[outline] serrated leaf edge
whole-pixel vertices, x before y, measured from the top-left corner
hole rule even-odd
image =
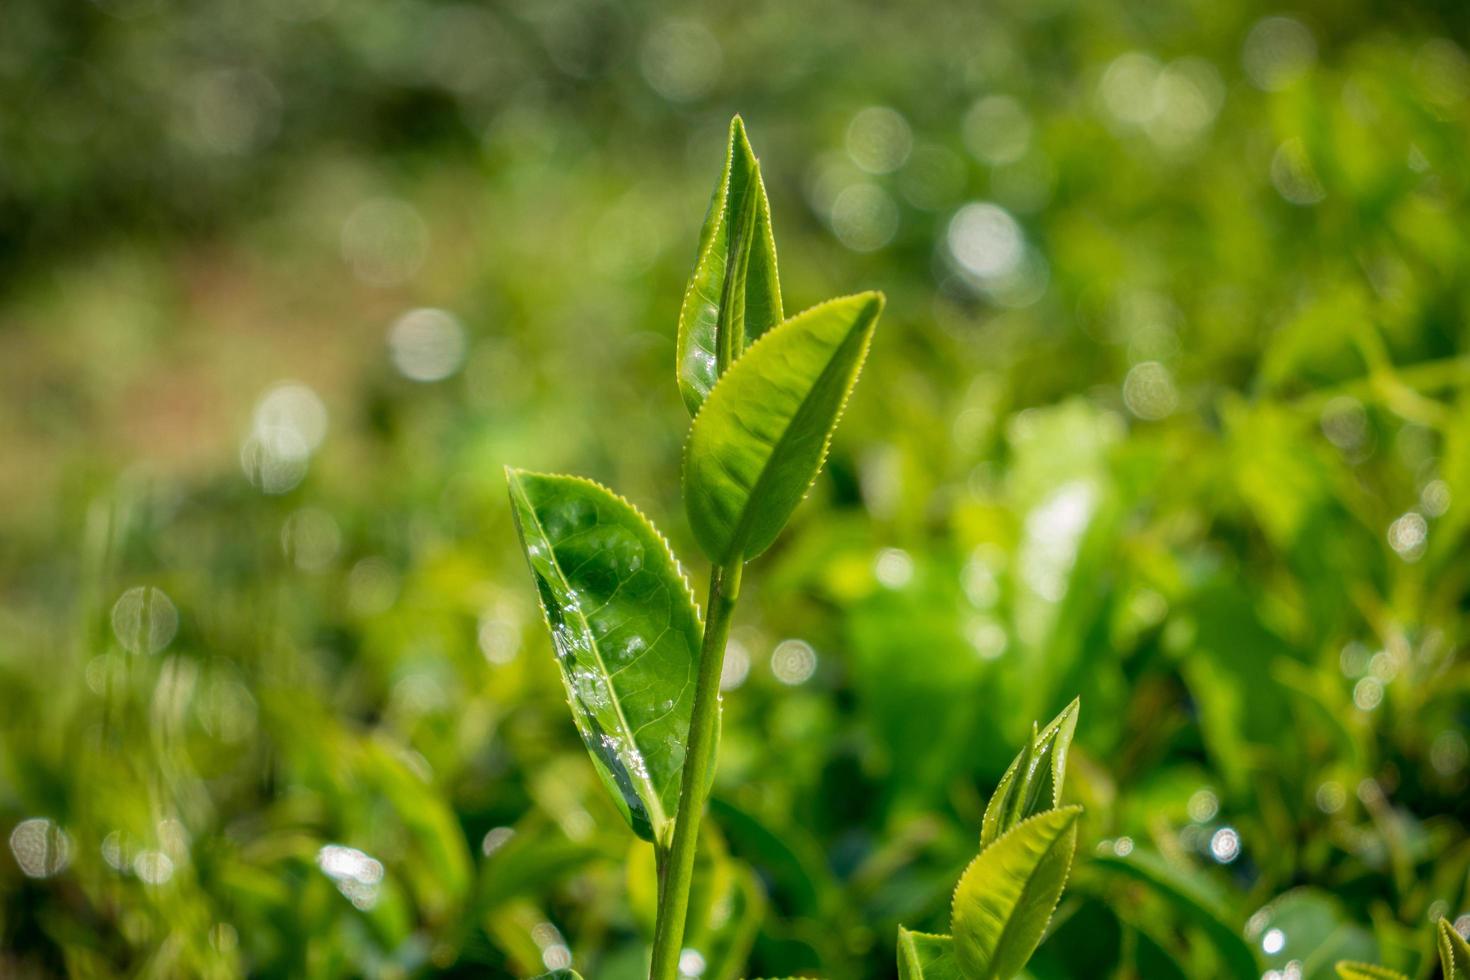
[[[1050,729],[1054,740],[1060,736],[1063,726],[1070,724],[1074,738],[1076,724],[1080,714],[1080,696],[1076,696],[1042,732],[1043,738]],[[1070,743],[1064,752],[1058,753],[1054,747],[1052,753],[1051,766],[1053,782],[1053,808],[1060,808],[1065,774],[1065,760],[1070,751]]]
[[[916,930],[911,930],[900,924],[898,928],[898,940],[896,945],[901,958],[913,950],[912,941],[905,945],[905,941],[912,938],[927,939],[952,939],[949,935],[927,933]]]
[[[675,572],[692,604],[697,622],[702,631],[704,625],[700,609],[677,557],[656,527],[637,507],[610,488],[594,480],[574,475],[536,472],[505,466],[507,480],[511,493],[525,496],[519,478],[527,476],[566,481],[587,486],[606,494],[629,508],[662,545],[673,563]],[[662,830],[673,819],[674,814],[664,812],[664,804],[648,777],[644,776],[645,805],[649,807],[649,824],[656,840]],[[625,714],[617,690],[608,684],[608,694],[624,730],[632,731],[632,727]],[[565,582],[566,577],[554,552],[554,548],[550,548],[549,560]],[[525,501],[537,523],[542,540],[549,540],[534,507]],[[548,631],[553,630],[544,605],[538,597],[538,607]],[[575,611],[584,629],[590,636],[592,630],[580,608]],[[601,652],[593,645],[603,674],[609,674]],[[519,522],[519,516],[513,513],[513,518]]]
[[[1438,921],[1438,931],[1437,944],[1445,980],[1470,980],[1470,978],[1463,977],[1464,971],[1456,969],[1456,960],[1462,956],[1470,960],[1470,944],[1454,927],[1448,918],[1442,917]]]
[[[737,133],[755,164],[753,170],[755,182],[759,189],[756,223],[760,224],[763,218],[766,233],[764,244],[769,246],[773,260],[776,255],[773,225],[768,194],[760,167],[760,160],[749,140],[742,117],[738,113],[731,119],[723,170],[707,215],[719,214],[709,239],[701,235],[695,267],[687,282],[679,304],[679,315],[676,325],[676,381],[681,397],[685,401],[682,367],[685,354],[686,314],[689,298],[702,274],[709,271],[711,260],[710,245],[728,219],[730,184],[735,157]],[[784,318],[765,332],[770,332],[785,321],[778,264],[773,261],[771,275],[777,307]],[[748,341],[725,368],[726,373],[750,345]],[[713,384],[694,412],[695,418],[714,389]]]
[[[969,863],[961,874],[952,894],[951,905],[951,922],[953,923],[954,908],[960,886],[971,869],[990,849],[997,846],[1008,837],[1019,832],[1029,824],[1042,819],[1054,813],[1062,811],[1070,812],[1073,817],[1071,822],[1074,826],[1084,810],[1079,804],[1067,807],[1054,808],[1034,815],[1018,823],[984,849]],[[1046,923],[1043,927],[1043,939],[1058,906],[1075,859],[1075,846],[1072,853],[1068,855],[1064,872],[1062,878],[1063,886],[1046,917]],[[1009,918],[1001,933],[1002,940],[1012,924]],[[1053,843],[1060,839],[1060,833]],[[995,945],[999,948],[999,940]]]
[[[868,290],[832,298],[794,314],[768,330],[748,347],[741,358],[755,350],[769,339],[779,334],[784,327],[805,316],[833,305],[865,296],[877,305],[867,339],[863,345],[853,368],[853,383],[848,385],[833,417],[832,423],[824,437],[818,462],[797,503],[804,501],[824,467],[828,457],[833,436],[841,420],[866,361],[877,322],[886,304],[886,297],[880,290]],[[691,421],[689,434],[685,441],[681,464],[681,481],[687,489],[689,453],[694,431],[715,393],[733,372],[734,363],[719,378]],[[756,484],[766,475],[764,466]],[[739,535],[733,535],[732,540],[739,540]],[[745,556],[746,561],[755,556]],[[783,431],[782,441],[787,437]],[[773,450],[770,458],[776,457]]]
[[[646,514],[629,499],[596,480],[578,475],[529,470],[508,465],[504,467],[508,479],[512,477],[526,476],[567,480],[586,485],[605,492],[630,509],[659,542],[672,562],[677,576],[695,611],[697,622],[704,627],[703,613],[682,563],[668,540]]]
[[[1335,962],[1334,970],[1342,980],[1357,980],[1357,974],[1374,980],[1408,980],[1401,972],[1377,965],[1356,961],[1348,961],[1344,960]]]

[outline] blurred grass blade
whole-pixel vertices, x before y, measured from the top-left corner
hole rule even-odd
[[[899,980],[963,980],[953,949],[953,943],[949,936],[933,935],[911,931],[899,926],[898,959]]]
[[[1004,980],[1018,974],[1039,944],[1065,885],[1076,844],[1077,821],[1082,809],[1076,806],[1049,811],[1019,824],[976,857],[962,877],[954,895],[952,933],[957,961],[968,980]]]
[[[727,893],[720,897],[711,920],[709,933],[702,943],[707,967],[703,976],[709,980],[738,980],[758,935],[767,910],[766,896],[757,873],[748,865],[740,863],[733,867]]]
[[[702,228],[696,265],[685,292],[678,319],[677,362],[679,388],[691,416],[697,413],[718,379],[722,365],[732,364],[748,344],[783,319],[769,204],[757,160],[747,138],[742,120],[737,116],[731,121],[725,165]]]
[[[987,847],[1017,824],[1040,811],[1060,806],[1068,752],[1075,733],[1080,701],[1075,698],[1060,714],[1039,731],[1034,729],[1030,742],[1009,766],[987,806],[982,821],[981,847]]]
[[[1438,945],[1444,980],[1470,980],[1470,946],[1446,917],[1438,921]]]
[[[667,543],[635,508],[600,485],[575,477],[541,475],[509,470],[508,477],[512,508],[551,634],[575,721],[597,769],[636,834],[650,840],[661,840],[674,816],[691,715],[701,629],[694,598]]]
[[[1195,924],[1209,937],[1229,977],[1235,980],[1254,980],[1260,973],[1254,954],[1207,881],[1185,869],[1175,868],[1158,854],[1136,847],[1129,855],[1121,856],[1103,853],[1095,856],[1091,864],[1143,883],[1166,903]]]
[[[1335,966],[1336,973],[1341,980],[1409,980],[1402,972],[1371,964],[1347,961],[1339,961]],[[1446,978],[1450,977],[1447,971]]]
[[[723,563],[756,556],[771,544],[820,471],[832,434],[863,363],[883,302],[881,294],[868,292],[823,303],[780,324],[736,362],[717,385],[693,423],[684,463],[684,499],[694,534],[712,562]]]

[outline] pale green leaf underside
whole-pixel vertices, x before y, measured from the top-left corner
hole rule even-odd
[[[1470,944],[1456,930],[1448,919],[1440,918],[1438,925],[1438,944],[1444,980],[1470,980]]]
[[[1034,730],[1030,742],[1009,766],[987,806],[982,821],[981,846],[986,847],[1024,819],[1042,810],[1051,809],[1060,805],[1068,752],[1075,732],[1080,702],[1074,699],[1058,716],[1038,731]]]
[[[1339,961],[1335,966],[1337,976],[1343,980],[1409,980],[1401,972],[1377,965],[1347,961]]]
[[[705,553],[717,564],[756,556],[771,544],[820,471],[832,433],[864,360],[883,302],[881,294],[869,292],[830,301],[795,316],[771,330],[724,373],[693,423],[684,461],[684,497],[692,529]]]
[[[898,942],[898,967],[900,980],[965,980],[954,954],[952,939],[948,936],[933,935],[911,931],[900,926]]]
[[[1075,847],[1080,806],[1045,812],[1017,825],[984,851],[971,863],[960,880],[953,901],[952,936],[957,960],[967,980],[1006,980],[1021,971],[1039,943],[1064,888]]]
[[[775,248],[769,205],[758,164],[739,116],[732,120],[725,164],[701,231],[698,256],[681,305],[676,348],[679,389],[691,415],[696,414],[719,378],[720,364],[732,364],[747,345],[783,319]]]
[[[666,542],[636,509],[604,487],[580,478],[534,474],[508,470],[512,509],[550,631],[575,722],[596,767],[636,834],[648,840],[661,839],[675,812],[693,702],[702,628],[692,594]]]

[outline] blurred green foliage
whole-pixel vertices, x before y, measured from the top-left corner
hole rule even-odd
[[[743,976],[893,977],[895,925],[940,932],[953,881],[974,853],[985,802],[1032,722],[1083,696],[1068,793],[1086,806],[1075,874],[1033,977],[1326,976],[1340,957],[1432,976],[1435,917],[1470,915],[1467,616],[1470,605],[1470,238],[1470,15],[1461,3],[1151,4],[656,4],[545,0],[533,4],[18,0],[0,9],[0,540],[0,973],[9,976],[526,976],[569,963],[595,980],[638,977],[647,933],[647,865],[595,778],[570,722],[503,497],[502,464],[587,473],[661,516],[679,554],[697,553],[679,505],[680,401],[673,378],[674,323],[730,113],[744,113],[770,189],[788,309],[865,285],[888,293],[886,320],[824,476],[761,566],[736,622],[704,909],[694,920],[709,968],[749,957]]]

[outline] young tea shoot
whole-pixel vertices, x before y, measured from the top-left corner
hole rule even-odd
[[[651,980],[675,980],[684,943],[703,811],[715,768],[719,721],[719,683],[728,636],[745,564],[772,544],[820,472],[835,428],[862,368],[884,300],[874,291],[831,300],[784,319],[770,209],[757,160],[738,116],[731,124],[725,164],[700,235],[697,259],[678,317],[675,380],[693,419],[684,456],[683,491],[690,526],[711,567],[703,615],[667,541],[635,507],[605,487],[580,477],[507,471],[513,514],[551,636],[574,720],[595,768],[633,832],[653,846],[658,889],[650,973]]]

